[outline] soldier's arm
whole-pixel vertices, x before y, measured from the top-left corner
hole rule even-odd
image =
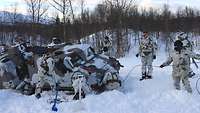
[[[173,59],[170,55],[167,59],[167,61],[166,61],[161,65],[166,66],[167,66],[171,64],[173,61]]]
[[[139,46],[138,51],[138,53],[136,54],[141,55],[141,50],[142,52],[141,48],[142,48],[140,44]]]
[[[158,48],[157,47],[157,43],[155,42],[153,42],[153,55],[156,55],[156,52]]]

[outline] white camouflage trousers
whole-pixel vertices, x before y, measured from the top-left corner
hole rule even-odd
[[[142,68],[142,76],[147,75],[152,76],[153,70],[152,64],[153,62],[153,55],[151,54],[145,56],[141,56]]]
[[[188,76],[190,68],[186,69],[182,69],[174,68],[172,74],[172,75],[174,82],[174,87],[179,90],[180,88],[180,82],[182,82],[184,87],[187,92],[192,93],[192,89],[190,85],[189,77]]]

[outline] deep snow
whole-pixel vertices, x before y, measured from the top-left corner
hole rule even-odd
[[[189,94],[183,89],[180,91],[175,90],[173,87],[173,83],[171,75],[172,70],[170,66],[161,69],[157,67],[154,67],[153,78],[152,80],[139,81],[141,74],[141,66],[140,58],[136,58],[134,54],[136,52],[131,50],[130,54],[123,58],[119,59],[120,61],[125,67],[120,70],[120,75],[125,81],[123,86],[121,89],[112,91],[105,92],[101,94],[95,95],[89,95],[79,103],[78,101],[65,102],[58,104],[58,113],[200,113],[200,96],[195,89],[195,85],[198,74],[195,78],[190,79],[193,90],[193,94]],[[47,92],[42,94],[42,98],[38,100],[33,96],[25,96],[10,90],[0,90],[0,113],[54,113],[51,110],[52,105],[46,102],[49,98]],[[166,54],[160,50],[157,54],[157,58],[152,65],[158,66],[166,60]],[[192,65],[193,70],[197,73],[200,71]]]

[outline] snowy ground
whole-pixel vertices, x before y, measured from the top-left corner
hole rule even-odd
[[[154,67],[154,75],[152,80],[147,80],[140,82],[139,79],[141,74],[140,58],[136,58],[132,53],[124,58],[121,58],[120,61],[125,67],[120,71],[120,76],[125,80],[124,84],[123,89],[106,92],[98,95],[89,95],[79,103],[77,101],[69,102],[65,102],[58,105],[58,113],[200,113],[200,96],[195,89],[195,85],[197,78],[190,79],[193,90],[193,94],[188,94],[185,90],[177,91],[173,88],[171,73],[171,69],[172,70],[170,66],[163,69],[157,68],[159,67]],[[52,105],[47,103],[48,95],[43,94],[43,98],[38,100],[33,96],[25,96],[14,92],[9,90],[2,90],[0,93],[0,113],[53,113],[51,110]],[[166,60],[166,54],[160,51],[153,65],[158,66]],[[200,72],[192,65],[192,67],[196,73]]]

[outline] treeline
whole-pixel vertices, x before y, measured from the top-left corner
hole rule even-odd
[[[142,9],[138,7],[135,3],[131,2],[126,2],[126,0],[121,0],[125,2],[122,2],[117,3],[118,0],[105,0],[102,4],[98,4],[94,10],[90,10],[82,8],[79,14],[68,17],[64,17],[65,21],[57,15],[54,19],[50,24],[44,24],[39,22],[31,21],[33,22],[15,22],[14,20],[12,24],[6,24],[1,20],[0,27],[0,32],[16,32],[20,34],[24,34],[32,36],[38,35],[38,34],[47,39],[49,39],[55,36],[63,40],[68,41],[76,40],[93,33],[104,30],[114,30],[117,34],[118,42],[119,44],[122,36],[121,30],[131,29],[135,31],[139,31],[144,30],[152,32],[171,32],[182,31],[200,33],[200,11],[189,7],[181,8],[174,12],[170,11],[169,5],[163,5],[163,9],[152,9],[154,8],[146,9]]]

